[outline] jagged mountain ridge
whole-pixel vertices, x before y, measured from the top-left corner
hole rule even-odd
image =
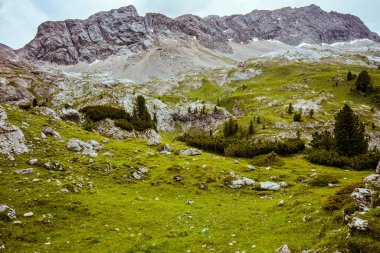
[[[10,47],[4,44],[0,43],[0,52],[6,52],[14,50]]]
[[[224,53],[233,53],[232,49],[228,42],[246,43],[255,38],[278,40],[287,44],[296,45],[302,42],[311,43],[329,43],[359,39],[368,39],[379,41],[379,36],[375,33],[371,32],[359,18],[348,14],[342,14],[334,12],[329,13],[314,5],[300,8],[284,8],[272,11],[254,11],[245,15],[235,15],[222,17],[210,16],[203,19],[189,14],[172,19],[161,14],[155,13],[147,13],[144,17],[139,15],[134,6],[128,6],[106,12],[101,12],[91,16],[85,20],[70,20],[54,22],[46,22],[40,25],[36,37],[23,48],[17,52],[26,59],[34,61],[38,60],[61,65],[71,65],[80,62],[92,63],[96,60],[102,60],[111,55],[119,54],[123,55],[147,51],[160,46],[161,42],[170,39],[176,40],[186,48],[192,43],[198,43],[205,48]]]

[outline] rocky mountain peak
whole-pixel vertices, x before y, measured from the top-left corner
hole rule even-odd
[[[6,52],[14,50],[10,47],[4,44],[0,43],[0,52]]]
[[[144,17],[139,15],[135,7],[131,5],[125,7],[95,14],[84,20],[70,20],[54,22],[45,22],[39,26],[36,37],[20,51],[21,56],[31,61],[42,61],[64,65],[69,65],[84,62],[92,63],[96,60],[102,60],[112,55],[125,55],[152,50],[161,44],[161,40],[177,40],[181,45],[198,44],[209,49],[225,53],[233,53],[229,41],[233,41],[237,43],[248,43],[255,38],[266,40],[277,40],[287,44],[297,45],[303,42],[315,44],[324,43],[330,43],[360,39],[379,40],[379,36],[368,29],[359,18],[348,14],[342,14],[334,12],[329,13],[314,5],[298,8],[284,8],[272,11],[264,11],[256,10],[244,15],[235,15],[221,17],[214,15],[203,18],[189,14],[173,19],[157,13],[149,13]]]

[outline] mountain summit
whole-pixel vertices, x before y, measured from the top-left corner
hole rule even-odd
[[[190,43],[197,43],[205,48],[224,53],[230,53],[234,52],[228,42],[247,43],[256,38],[266,40],[277,40],[287,44],[297,45],[303,42],[308,43],[330,43],[360,39],[369,39],[379,41],[379,36],[375,33],[371,32],[359,18],[349,14],[342,14],[335,12],[326,12],[316,5],[298,8],[284,8],[272,11],[262,10],[255,10],[245,15],[220,16],[210,16],[203,18],[188,14],[173,19],[157,13],[148,13],[144,16],[140,16],[135,7],[130,5],[125,7],[95,14],[84,20],[69,20],[54,22],[45,22],[39,26],[36,37],[19,51],[26,59],[34,61],[38,60],[61,65],[71,65],[80,62],[86,62],[90,63],[96,60],[102,60],[112,55],[137,53],[159,47],[161,42],[168,39],[177,41],[185,47]]]

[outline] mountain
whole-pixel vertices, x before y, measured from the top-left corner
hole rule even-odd
[[[4,44],[0,43],[0,52],[6,52],[14,50],[10,47]]]
[[[230,54],[234,52],[229,42],[247,43],[256,38],[266,40],[278,40],[284,43],[295,45],[302,43],[330,43],[346,41],[357,39],[368,39],[379,41],[379,36],[369,30],[359,18],[352,15],[333,12],[327,13],[314,4],[303,8],[284,8],[272,11],[253,11],[245,15],[235,15],[222,17],[216,16],[210,16],[203,18],[188,14],[173,19],[157,13],[148,13],[144,16],[140,16],[134,6],[128,6],[106,12],[101,12],[94,15],[85,20],[69,20],[54,22],[45,22],[39,26],[36,37],[22,49],[18,53],[26,59],[34,61],[38,60],[61,65],[70,65],[85,62],[91,63],[97,60],[103,60],[112,55],[127,55],[151,50],[158,47],[167,40],[175,40],[185,48],[197,43],[203,47],[217,52]]]

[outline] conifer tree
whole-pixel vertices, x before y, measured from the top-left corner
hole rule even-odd
[[[248,131],[248,135],[253,135],[254,133],[254,128],[253,121],[252,119],[249,123]]]
[[[360,121],[358,117],[348,105],[346,104],[338,113],[335,117],[335,125],[334,130],[335,142],[337,150],[340,154],[348,156],[353,156],[361,154],[366,153],[368,149],[368,137],[366,136],[364,124]]]
[[[372,87],[371,78],[367,71],[364,70],[359,74],[355,83],[356,89],[359,91],[364,92],[368,92],[372,91]]]
[[[288,114],[292,114],[293,112],[293,107],[292,103],[289,103],[289,105],[287,111]]]

